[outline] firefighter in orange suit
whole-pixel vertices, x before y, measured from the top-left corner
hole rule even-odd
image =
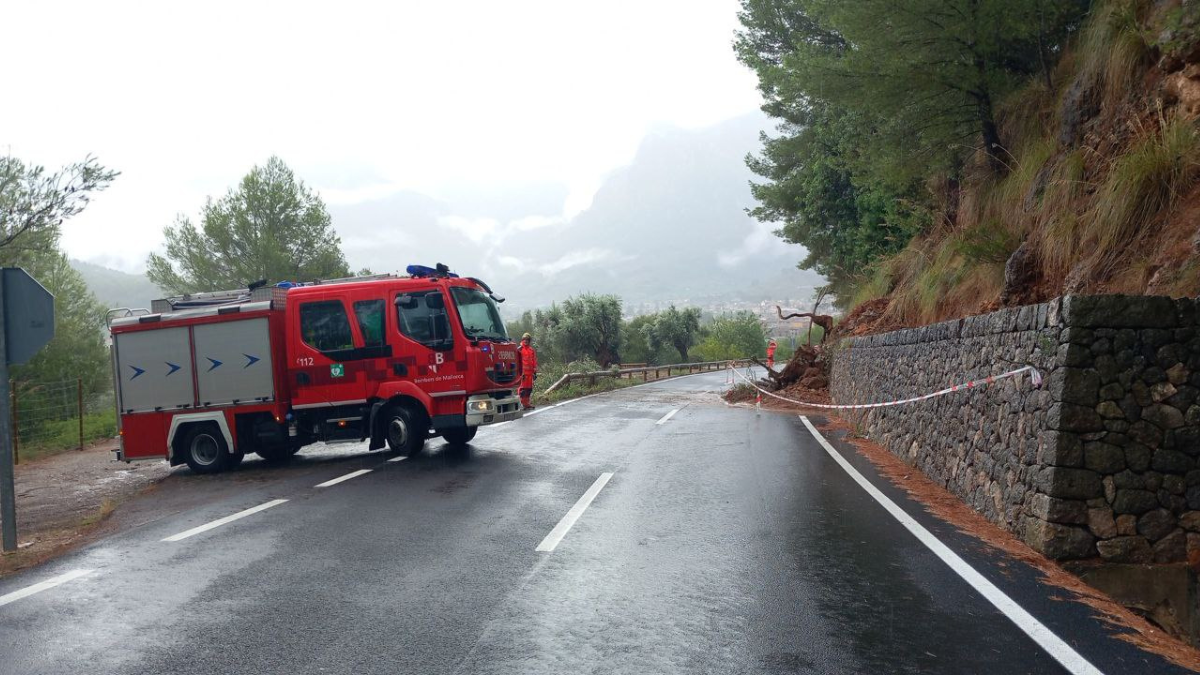
[[[531,337],[530,333],[525,333],[522,337],[519,349],[519,353],[522,371],[521,382],[519,393],[523,408],[527,410],[535,409],[531,402],[531,397],[538,366],[536,352],[531,344]]]
[[[768,367],[773,367],[774,363],[774,358],[777,346],[776,340],[772,338],[769,341],[767,348],[767,363]]]

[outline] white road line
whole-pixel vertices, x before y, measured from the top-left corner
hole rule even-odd
[[[856,482],[908,530],[964,580],[999,610],[1073,675],[1103,675],[1101,671],[973,568],[862,476],[820,433],[804,415],[799,417],[826,451]]]
[[[656,422],[656,425],[661,425],[665,423],[681,410],[679,409],[673,409]]]
[[[581,516],[601,490],[614,475],[610,471],[602,474],[597,479],[552,530],[539,544],[535,550],[539,552],[552,552],[567,533]]]
[[[530,411],[526,411],[523,417],[527,417],[542,412],[548,408],[543,407],[541,408],[536,408]],[[549,406],[552,407],[554,406]]]
[[[407,457],[402,455],[387,460],[388,463],[393,463],[401,461],[402,461],[408,458]]]
[[[91,573],[94,570],[86,569],[77,569],[36,584],[20,590],[9,593],[0,597],[0,607],[15,601],[55,587]]]
[[[372,472],[371,469],[361,469],[319,484],[313,487],[320,488],[329,487],[365,474]]]
[[[284,499],[277,499],[213,521],[208,523],[162,539],[161,541],[168,542],[176,542],[248,516],[284,503],[289,500]]]

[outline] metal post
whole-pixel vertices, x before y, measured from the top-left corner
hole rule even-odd
[[[82,378],[77,378],[77,408],[79,423],[79,449],[81,452],[84,448],[84,433],[83,404]]]
[[[17,539],[13,439],[10,410],[7,405],[0,405],[0,517],[2,533],[2,546],[4,551],[17,551]],[[3,274],[0,274],[0,401],[7,402],[12,398],[8,370],[8,352],[6,339]]]
[[[11,408],[13,420],[13,443],[14,465],[19,465],[19,413],[17,388],[10,383],[11,395]]]

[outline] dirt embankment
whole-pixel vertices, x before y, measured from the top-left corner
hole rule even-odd
[[[899,252],[877,259],[854,286],[858,303],[838,328],[841,336],[857,336],[985,313],[999,308],[1038,303],[1065,294],[1138,294],[1191,297],[1200,292],[1200,43],[1200,10],[1196,3],[1177,0],[1099,1],[1046,80],[1036,78],[995,106],[996,121],[1009,158],[1002,172],[987,167],[985,154],[977,151],[955,175],[928,175],[930,224]]]

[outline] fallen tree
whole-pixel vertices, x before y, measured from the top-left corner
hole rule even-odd
[[[793,318],[809,318],[812,323],[819,326],[823,329],[823,333],[821,337],[821,342],[823,343],[827,335],[832,331],[834,319],[829,315],[823,315],[812,312],[791,313],[784,315],[780,306],[776,305],[777,313],[781,321]]]
[[[765,369],[773,390],[778,391],[797,385],[809,390],[823,390],[828,388],[828,379],[823,354],[824,350],[820,347],[804,345],[799,347],[782,370],[777,372],[769,368],[757,359],[752,359],[755,363]]]

